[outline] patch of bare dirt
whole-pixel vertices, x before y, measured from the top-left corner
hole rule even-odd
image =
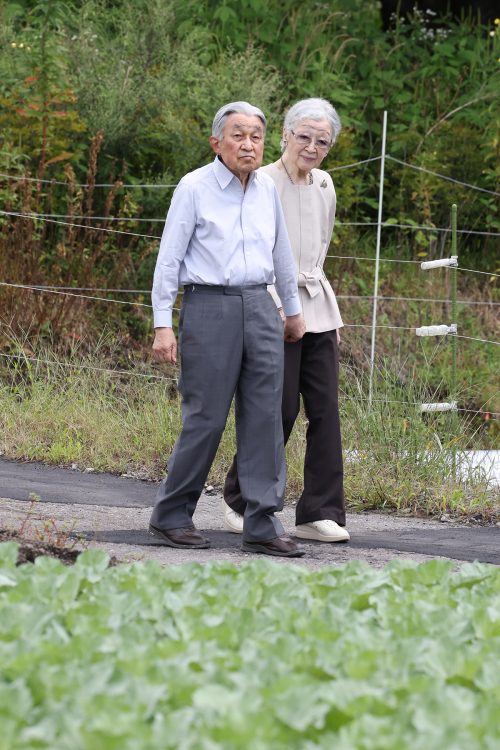
[[[17,565],[28,563],[33,563],[38,556],[47,556],[58,559],[66,565],[70,565],[74,564],[82,550],[71,548],[58,546],[38,540],[19,536],[15,531],[4,529],[0,529],[0,542],[14,541],[19,544],[19,549]],[[111,556],[109,564],[110,567],[118,564],[117,557]]]

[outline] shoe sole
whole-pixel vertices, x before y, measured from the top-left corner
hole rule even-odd
[[[297,550],[288,552],[284,552],[272,551],[267,547],[263,545],[259,545],[258,543],[250,543],[242,542],[242,550],[246,552],[255,553],[259,553],[274,556],[287,557],[291,558],[296,557],[301,557],[305,555],[305,550]]]
[[[293,535],[299,538],[324,542],[331,543],[335,543],[348,542],[350,539],[350,537],[335,537],[323,535],[317,532],[302,531],[296,529]]]
[[[174,542],[168,538],[160,532],[150,527],[149,526],[148,532],[150,535],[161,541],[163,545],[168,546],[173,548],[184,549],[205,549],[210,548],[211,544],[209,540],[199,544],[181,544]]]
[[[224,518],[223,523],[226,530],[232,533],[241,535],[243,533],[243,529],[238,529],[230,525],[228,521]]]

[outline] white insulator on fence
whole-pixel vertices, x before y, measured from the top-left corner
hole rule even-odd
[[[441,267],[458,267],[458,256],[452,256],[449,258],[440,259],[432,261],[425,261],[421,263],[421,269],[424,270]]]
[[[421,403],[421,412],[440,412],[457,411],[457,404],[456,400],[451,402],[435,403]]]
[[[450,334],[455,335],[457,334],[457,324],[451,324],[450,326],[444,325],[439,325],[423,326],[415,329],[416,335],[421,337],[430,336],[441,336]]]

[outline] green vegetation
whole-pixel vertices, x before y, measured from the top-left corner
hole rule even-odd
[[[181,175],[212,158],[207,138],[213,114],[223,101],[245,98],[261,106],[270,117],[265,161],[277,158],[282,114],[287,106],[302,96],[325,96],[335,104],[345,126],[325,165],[329,169],[380,155],[382,112],[389,111],[388,153],[395,158],[499,192],[499,141],[500,24],[485,29],[470,18],[458,23],[417,12],[384,33],[376,0],[339,0],[311,5],[292,0],[35,0],[0,1],[0,171],[17,179],[0,178],[1,211],[59,215],[72,226],[0,214],[0,282],[76,287],[149,289],[162,224],[173,188],[145,188],[140,185],[174,185]],[[148,295],[94,294],[139,304],[119,304],[0,286],[0,353],[22,357],[19,362],[0,359],[2,448],[8,455],[122,471],[135,466],[157,477],[178,429],[179,407],[173,385],[142,377],[94,375],[80,364],[152,373],[146,355],[152,330]],[[450,349],[446,340],[417,340],[412,332],[378,329],[376,397],[410,403],[366,406],[369,328],[354,327],[343,330],[343,423],[345,448],[366,457],[347,466],[348,493],[354,506],[435,510],[489,508],[481,480],[465,486],[449,477],[449,448],[494,447],[499,425],[488,414],[499,411],[495,345],[458,340],[458,393],[450,394]],[[394,224],[448,227],[451,202],[459,203],[459,228],[500,232],[496,197],[387,161],[386,168],[382,257],[409,261],[435,258],[449,253],[448,234],[410,230]],[[338,222],[330,251],[333,256],[374,257],[375,228],[345,225],[341,222],[374,222],[377,212],[379,163],[374,162],[333,173],[338,195]],[[374,262],[329,257],[326,270],[338,294],[359,296],[339,300],[345,323],[370,325]],[[380,293],[386,297],[449,298],[449,271],[421,272],[417,264],[383,262],[380,271]],[[378,324],[409,327],[451,321],[449,305],[387,299],[380,303]],[[494,236],[460,235],[458,253],[463,267],[499,273]],[[486,305],[459,305],[459,333],[476,338],[498,340],[496,308]],[[458,272],[459,298],[487,303],[499,300],[497,277]],[[449,400],[455,395],[461,407],[477,413],[454,420],[448,416],[422,418],[414,401]],[[303,423],[289,449],[290,495],[299,493],[304,434]],[[211,480],[220,481],[233,450],[234,437],[229,427]],[[36,366],[23,356],[78,366]],[[431,451],[432,460],[422,463],[424,451]]]
[[[213,114],[223,101],[245,98],[261,106],[271,116],[266,161],[277,158],[282,112],[295,99],[313,95],[327,96],[337,106],[345,128],[327,163],[327,168],[380,155],[382,110],[389,110],[388,152],[395,157],[498,192],[499,174],[498,104],[500,24],[489,30],[468,19],[459,24],[417,12],[384,33],[376,0],[337,0],[312,6],[293,0],[82,0],[5,1],[0,4],[0,80],[1,172],[62,181],[64,185],[2,180],[0,198],[4,210],[104,217],[100,222],[74,218],[80,229],[13,217],[0,219],[0,277],[13,282],[83,286],[149,287],[157,243],[149,238],[92,231],[88,226],[158,236],[161,224],[146,221],[165,217],[172,189],[123,188],[123,184],[175,184],[181,175],[212,158],[207,138]],[[496,199],[391,162],[387,163],[384,218],[394,223],[448,227],[450,203],[459,203],[459,226],[484,231],[500,230]],[[73,298],[56,304],[53,296],[7,291],[1,297],[17,325],[53,333],[63,342],[89,328],[98,330],[111,311]],[[367,222],[375,220],[378,191],[378,163],[336,173],[340,221]],[[443,234],[392,228],[384,230],[385,257],[430,258],[443,254]],[[334,248],[341,255],[374,254],[374,229],[337,226]],[[471,235],[459,246],[462,265],[493,271],[495,238]],[[330,269],[335,281],[342,279],[341,293],[371,294],[370,270],[335,262]],[[141,341],[149,327],[140,315],[114,307],[113,322]],[[398,282],[400,267],[392,267],[386,279],[392,289]],[[420,296],[412,283],[404,296]],[[462,290],[466,292],[470,276],[460,278]]]
[[[237,566],[227,563],[162,567],[151,562],[107,568],[108,558],[99,550],[83,552],[71,568],[49,557],[16,568],[17,544],[0,544],[0,688],[1,750],[70,750],[200,749],[311,750],[332,749],[425,750],[497,748],[500,738],[498,723],[500,636],[500,569],[473,562],[453,573],[451,562],[433,561],[420,565],[398,562],[378,571],[357,563],[318,572],[261,561]]]

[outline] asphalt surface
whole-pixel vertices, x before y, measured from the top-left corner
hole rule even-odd
[[[55,467],[40,463],[26,463],[0,458],[0,497],[24,501],[29,500],[31,492],[39,497],[43,502],[130,507],[150,507],[154,501],[155,487],[153,483],[101,473],[90,473]]]
[[[153,506],[156,487],[154,483],[107,474],[89,473],[53,467],[38,463],[23,463],[0,458],[0,507],[0,511],[12,511],[15,504],[19,516],[19,507],[24,507],[34,493],[53,514],[67,506],[75,516],[75,507],[79,515],[78,534],[94,542],[107,546],[141,549],[146,553],[158,548],[158,543],[146,531],[149,508]],[[369,551],[394,551],[387,557],[443,557],[459,561],[475,561],[500,565],[500,527],[474,527],[467,525],[440,523],[434,520],[400,518],[386,514],[365,513],[349,515],[348,522],[351,540],[348,544],[325,544],[314,542],[302,542],[313,565],[329,564],[355,558],[366,559],[384,558]],[[236,559],[246,557],[240,551],[241,537],[222,530],[219,495],[212,493],[201,498],[195,517],[196,524],[213,543],[205,559]],[[291,504],[283,511],[283,520],[288,529],[293,528],[294,509]],[[178,551],[161,547],[170,556],[164,559],[168,563],[177,561]],[[100,521],[97,526],[94,517],[99,512]]]

